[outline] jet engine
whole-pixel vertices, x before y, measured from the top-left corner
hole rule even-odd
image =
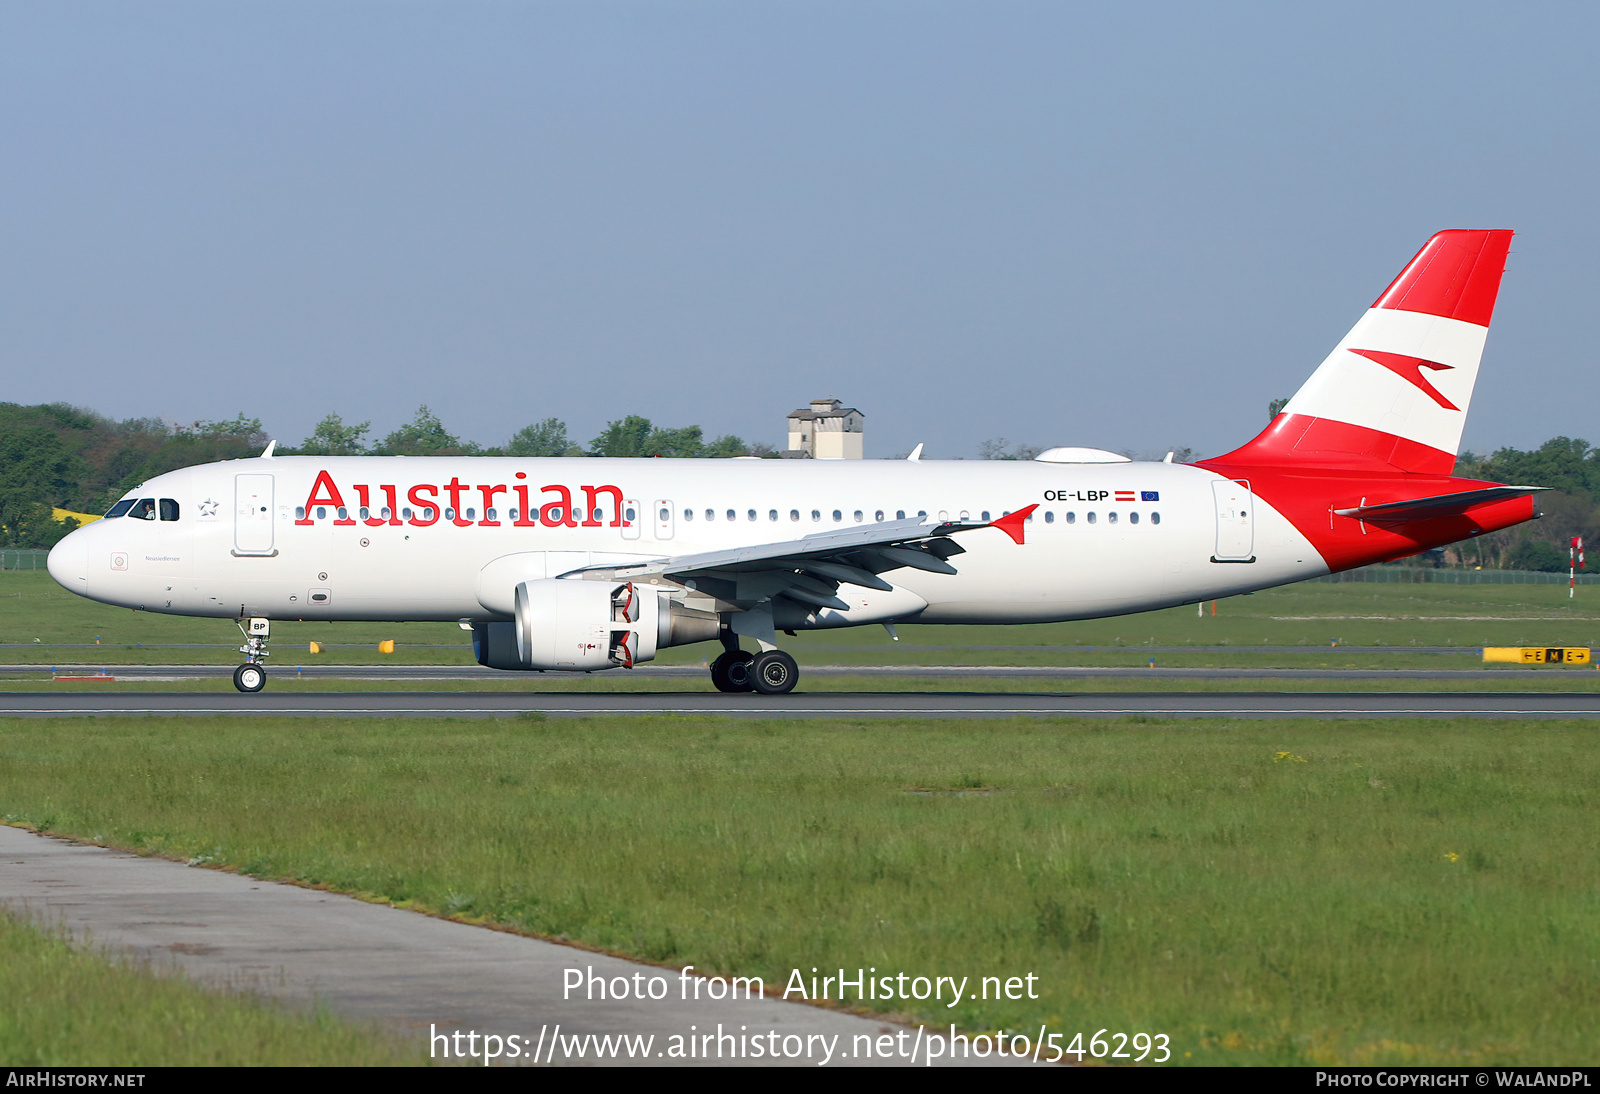
[[[514,591],[514,621],[473,624],[474,649],[477,662],[491,668],[515,670],[591,671],[635,665],[653,659],[659,648],[716,638],[721,620],[713,613],[695,611],[673,602],[665,591],[651,585],[566,579],[540,579],[521,582]]]

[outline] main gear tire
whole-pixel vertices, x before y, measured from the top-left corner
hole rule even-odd
[[[266,673],[263,665],[251,663],[239,665],[233,672],[233,683],[237,690],[243,693],[251,694],[259,692],[264,688],[266,681]]]
[[[785,694],[793,690],[798,680],[799,673],[796,661],[789,655],[780,650],[770,650],[757,655],[749,667],[750,680],[755,690],[766,695]]]
[[[730,693],[748,692],[754,689],[750,676],[750,665],[755,655],[739,650],[726,651],[713,661],[710,667],[711,676],[715,687],[721,692]]]

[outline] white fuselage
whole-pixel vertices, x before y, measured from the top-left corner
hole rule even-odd
[[[108,518],[73,532],[51,555],[51,571],[64,586],[96,601],[169,614],[311,620],[504,620],[516,581],[559,575],[585,565],[649,560],[794,539],[819,532],[924,514],[928,521],[986,521],[1037,503],[1020,546],[999,529],[983,528],[956,533],[955,576],[908,568],[884,572],[895,593],[841,586],[851,612],[825,611],[800,627],[895,621],[996,624],[1069,620],[1123,614],[1263,588],[1327,573],[1322,557],[1290,522],[1245,489],[1230,503],[1230,481],[1201,467],[1163,463],[1048,464],[1038,462],[735,460],[451,457],[273,457],[205,465],[159,475],[126,496],[176,501],[177,519]]]

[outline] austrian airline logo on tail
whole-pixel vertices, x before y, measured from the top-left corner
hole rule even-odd
[[[1365,357],[1387,368],[1408,380],[1444,408],[1459,412],[1459,408],[1443,396],[1419,371],[1423,367],[1438,371],[1453,369],[1455,366],[1408,355],[1375,350],[1351,348],[1349,352]]]

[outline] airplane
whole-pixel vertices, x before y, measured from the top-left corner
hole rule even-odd
[[[159,613],[233,619],[246,636],[234,686],[249,694],[264,687],[271,623],[276,620],[454,621],[471,632],[476,661],[494,669],[561,672],[631,669],[675,645],[720,642],[709,675],[721,692],[788,693],[800,677],[796,661],[779,647],[779,634],[871,624],[1010,624],[1083,620],[1197,603],[1408,556],[1536,518],[1535,488],[1456,478],[1452,470],[1513,233],[1507,230],[1450,230],[1434,234],[1260,435],[1226,454],[1192,463],[1138,462],[1105,450],[1062,446],[1028,461],[922,461],[833,460],[274,456],[214,463],[165,473],[131,490],[98,521],[70,533],[49,553],[48,571],[63,587],[95,601]]]

